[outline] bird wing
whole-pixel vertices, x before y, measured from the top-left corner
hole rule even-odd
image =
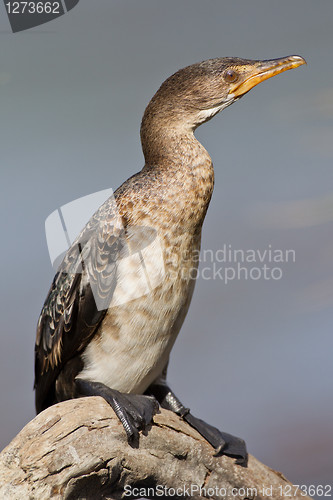
[[[124,221],[117,210],[115,200],[112,196],[102,205],[92,217],[67,252],[55,276],[41,312],[38,323],[35,350],[35,373],[36,407],[39,412],[54,402],[54,388],[55,380],[65,363],[75,355],[83,350],[96,331],[107,311],[117,282],[117,260],[124,243],[125,232]]]

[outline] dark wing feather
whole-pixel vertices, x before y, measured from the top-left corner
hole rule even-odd
[[[83,350],[96,331],[105,314],[111,301],[116,282],[117,261],[121,249],[124,245],[124,232],[123,221],[116,209],[115,201],[112,196],[100,208],[90,220],[66,254],[53,281],[38,321],[35,349],[35,375],[36,407],[37,413],[55,402],[55,380],[66,362]]]

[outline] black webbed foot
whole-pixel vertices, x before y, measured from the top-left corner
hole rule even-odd
[[[123,426],[126,432],[129,444],[134,445],[138,444],[139,430],[145,430],[151,423],[154,415],[158,409],[158,404],[154,396],[128,394],[120,393],[119,391],[112,389],[101,383],[80,379],[76,379],[77,397],[84,396],[101,396],[110,404]]]
[[[167,385],[152,384],[145,393],[155,396],[161,407],[172,411],[180,416],[203,436],[216,450],[215,456],[226,455],[235,458],[237,464],[246,467],[247,465],[248,456],[245,442],[242,439],[220,431],[216,428],[208,424],[202,420],[195,417],[190,413],[190,410],[183,405]]]
[[[227,433],[219,431],[218,429],[195,417],[190,412],[183,418],[194,428],[216,449],[215,456],[226,455],[235,458],[237,464],[246,467],[247,465],[248,456],[245,441],[242,439]]]

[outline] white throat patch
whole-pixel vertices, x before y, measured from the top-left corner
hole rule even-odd
[[[216,115],[217,113],[230,105],[234,100],[234,96],[235,95],[231,94],[226,98],[228,99],[218,106],[208,109],[200,111],[198,115],[199,121],[199,123],[202,123]]]

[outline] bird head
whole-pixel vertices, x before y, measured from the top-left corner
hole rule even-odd
[[[152,111],[167,120],[169,125],[179,125],[193,130],[199,125],[207,121],[220,111],[240,98],[259,83],[278,74],[307,63],[302,57],[295,55],[271,60],[249,60],[229,57],[212,59],[188,66],[178,71],[165,81],[155,95],[147,109],[148,112]]]

